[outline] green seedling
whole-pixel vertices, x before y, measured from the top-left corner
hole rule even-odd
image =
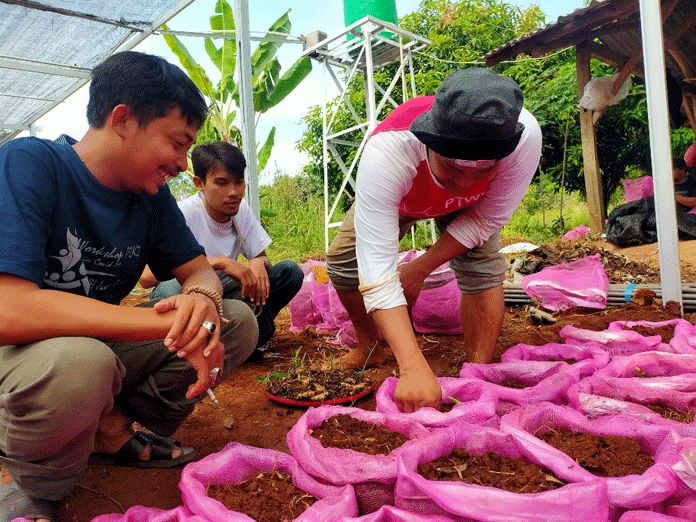
[[[288,375],[282,372],[275,372],[275,373],[268,375],[268,374],[262,377],[258,376],[254,376],[261,384],[266,385],[273,379],[278,379],[278,380],[287,378],[289,376]]]

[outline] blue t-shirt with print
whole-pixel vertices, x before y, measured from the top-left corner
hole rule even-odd
[[[110,189],[101,184],[86,167],[72,147],[76,140],[64,135],[53,141],[31,137],[16,139],[0,147],[0,272],[15,275],[32,281],[40,287],[84,295],[107,303],[118,304],[135,286],[147,263],[160,281],[172,278],[171,270],[189,261],[204,252],[189,230],[168,187],[164,186],[154,196]]]

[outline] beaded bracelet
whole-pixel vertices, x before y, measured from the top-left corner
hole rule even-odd
[[[222,323],[227,323],[228,321],[224,318],[223,313],[222,298],[219,292],[211,288],[207,287],[203,285],[193,285],[184,290],[184,294],[197,293],[204,295],[212,300],[216,306],[219,317]]]

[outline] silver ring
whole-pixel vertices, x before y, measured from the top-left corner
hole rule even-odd
[[[214,322],[210,321],[204,321],[201,326],[207,330],[209,334],[213,334],[214,333],[216,329],[216,325]]]

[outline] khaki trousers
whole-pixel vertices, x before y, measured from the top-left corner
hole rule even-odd
[[[86,468],[101,414],[111,409],[115,402],[128,418],[163,436],[170,436],[193,410],[195,403],[207,395],[191,399],[185,397],[186,390],[197,378],[194,369],[184,360],[169,352],[161,340],[150,341],[105,343],[97,339],[81,337],[61,337],[23,345],[0,346],[0,463],[28,495],[50,500],[60,500],[68,495]],[[225,347],[224,374],[247,359],[256,347],[258,332],[254,315],[245,303],[233,300],[223,300],[224,315],[230,322],[222,327],[221,340]]]

